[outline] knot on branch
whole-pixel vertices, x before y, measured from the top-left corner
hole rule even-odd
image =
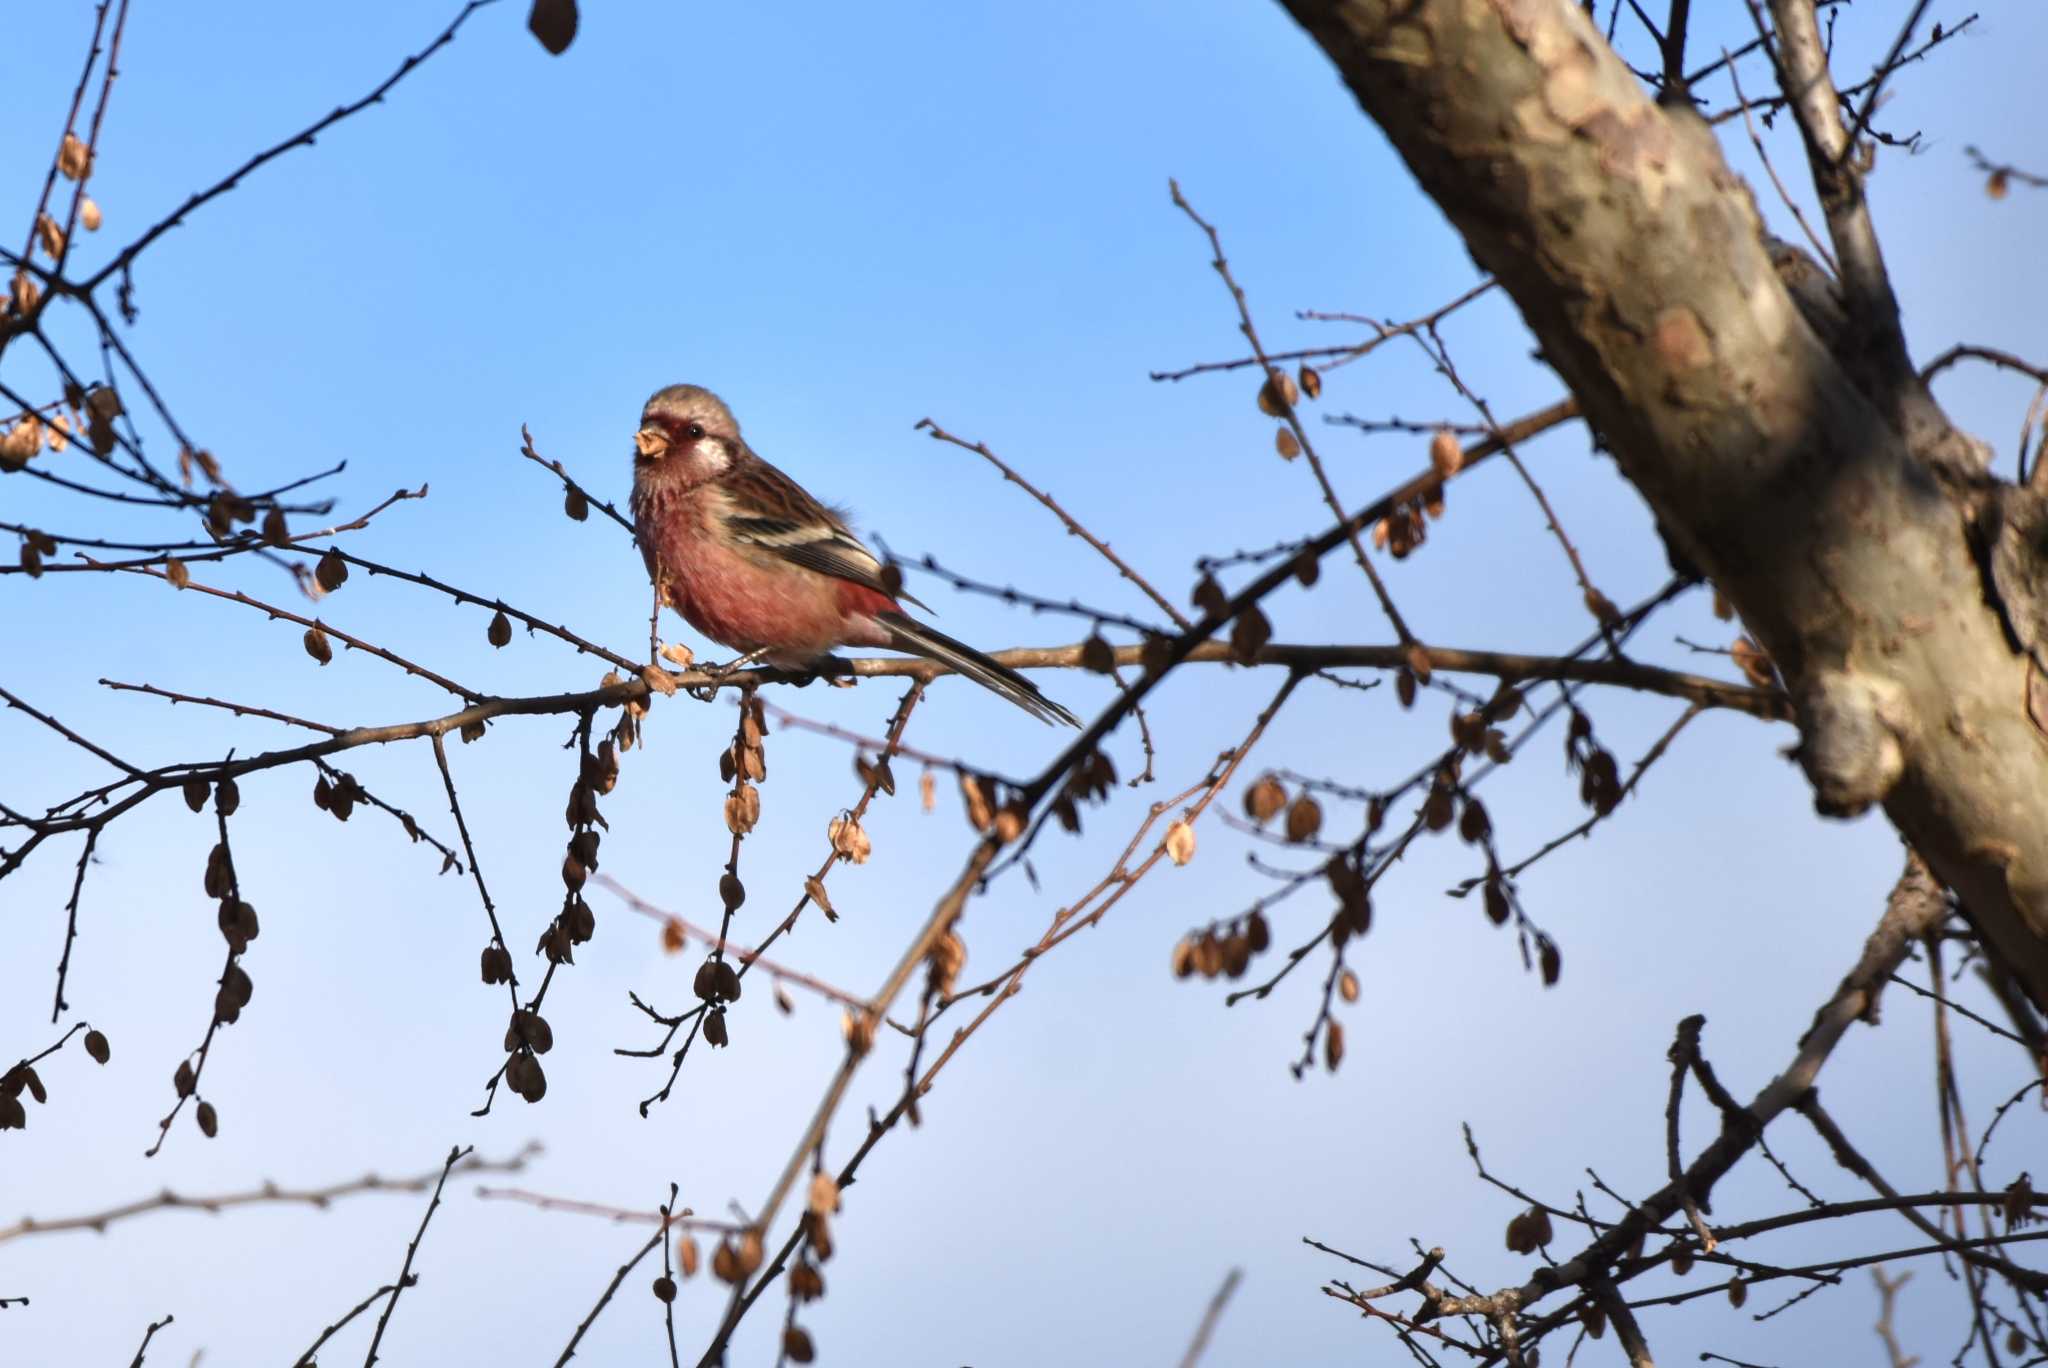
[[[1884,800],[1899,780],[1906,764],[1903,744],[1912,716],[1901,687],[1893,681],[1844,668],[1822,668],[1811,673],[1798,693],[1798,715],[1803,737],[1795,753],[1814,787],[1816,809],[1825,816],[1853,817]]]

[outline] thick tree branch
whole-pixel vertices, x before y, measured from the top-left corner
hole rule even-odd
[[[1849,815],[1879,804],[1930,863],[2037,1003],[2048,1003],[2048,747],[2028,708],[2030,619],[1988,592],[1970,530],[1973,510],[1929,473],[1980,466],[1982,445],[1949,427],[1909,369],[1847,365],[1810,331],[1772,265],[1752,200],[1695,114],[1656,106],[1571,0],[1285,0],[1460,233],[1476,261],[1509,291],[1543,350],[1678,549],[1717,584],[1787,680],[1803,736],[1797,752],[1823,813]],[[1994,525],[1987,535],[2024,560],[2015,531]],[[1876,260],[1844,272],[1868,285]],[[1847,134],[1830,108],[1836,143]]]

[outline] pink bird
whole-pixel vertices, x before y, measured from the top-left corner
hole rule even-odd
[[[664,599],[704,636],[742,652],[741,663],[759,659],[783,669],[810,670],[838,646],[889,648],[936,661],[995,692],[1041,720],[1079,726],[1077,718],[1008,666],[907,616],[898,598],[919,601],[886,584],[881,563],[834,512],[750,449],[728,407],[707,389],[675,384],[656,392],[645,405],[636,435],[632,505],[644,560]]]

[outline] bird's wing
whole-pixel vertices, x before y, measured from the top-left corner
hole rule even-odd
[[[816,572],[864,586],[883,594],[926,607],[899,587],[891,588],[885,579],[881,562],[846,526],[842,519],[776,467],[756,457],[735,468],[722,482],[727,499],[723,517],[725,527],[737,541]]]

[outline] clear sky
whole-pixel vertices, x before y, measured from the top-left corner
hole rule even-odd
[[[551,476],[518,458],[520,426],[605,498],[623,496],[637,408],[658,385],[687,379],[726,395],[755,447],[907,556],[1144,617],[1151,606],[978,459],[911,430],[925,416],[999,451],[1182,600],[1196,559],[1325,527],[1309,471],[1279,462],[1245,374],[1160,385],[1147,372],[1239,354],[1234,314],[1166,178],[1217,224],[1273,348],[1354,337],[1297,309],[1413,317],[1474,284],[1472,264],[1306,37],[1273,5],[592,5],[568,55],[546,57],[510,3],[486,11],[384,104],[263,170],[141,259],[132,342],[180,418],[246,488],[348,462],[324,487],[345,514],[425,482],[430,498],[389,511],[351,548],[503,598],[630,654],[644,647],[646,578],[618,528],[565,520]],[[1168,975],[1173,942],[1271,888],[1246,857],[1303,863],[1208,820],[1193,864],[1155,873],[1103,923],[1042,962],[848,1192],[825,1300],[802,1313],[828,1362],[1175,1362],[1226,1269],[1246,1270],[1208,1363],[1396,1361],[1394,1340],[1317,1292],[1348,1270],[1301,1238],[1400,1263],[1414,1238],[1488,1289],[1527,1275],[1500,1235],[1516,1203],[1475,1180],[1458,1131],[1469,1120],[1495,1173],[1563,1205],[1597,1173],[1632,1196],[1663,1182],[1664,1054],[1677,1019],[1701,1011],[1719,1075],[1745,1097],[1774,1075],[1873,925],[1900,858],[1887,826],[1815,819],[1781,727],[1712,714],[1693,724],[1613,821],[1530,872],[1523,896],[1564,950],[1563,982],[1546,991],[1474,905],[1441,894],[1480,866],[1455,840],[1425,843],[1382,885],[1340,1073],[1289,1074],[1316,1003],[1320,956],[1258,1005]],[[647,1209],[674,1183],[704,1216],[760,1202],[840,1056],[838,1010],[802,994],[786,1019],[750,988],[725,1052],[694,1052],[672,1099],[639,1117],[667,1068],[611,1054],[653,1042],[626,994],[683,1007],[697,956],[664,957],[654,925],[597,894],[598,935],[550,990],[549,1096],[470,1118],[498,1055],[505,999],[475,981],[485,924],[473,890],[372,811],[336,826],[298,768],[244,783],[237,866],[265,930],[246,958],[256,995],[206,1069],[220,1137],[181,1121],[160,1157],[144,1161],[177,1061],[205,1029],[221,945],[200,877],[214,825],[166,796],[110,830],[87,879],[70,1001],[114,1041],[105,1070],[71,1048],[42,1067],[52,1101],[0,1142],[0,1225],[143,1197],[424,1170],[458,1142],[497,1157],[539,1138],[548,1150],[518,1181],[556,1195]],[[161,1362],[280,1363],[397,1269],[422,1199],[373,1195],[330,1209],[157,1214],[108,1231],[0,1244],[0,1352],[8,1364],[120,1362],[162,1314]],[[0,577],[0,681],[141,764],[291,745],[303,733],[99,689],[102,676],[233,698],[349,725],[445,712],[440,692],[354,653],[317,668],[288,626],[151,580]],[[258,148],[368,89],[439,29],[454,5],[135,5],[93,189],[106,215],[88,266]],[[1970,31],[1900,77],[1880,124],[1927,135],[1921,155],[1884,152],[1872,187],[1918,355],[1964,340],[2037,352],[2048,278],[2030,269],[2048,199],[1988,200],[1962,145],[2044,169],[2040,130],[2012,117],[2048,36],[2039,5],[1991,4]],[[436,1217],[382,1350],[389,1364],[551,1361],[640,1232],[476,1198],[465,1182]],[[1385,570],[1414,630],[1436,644],[1557,652],[1587,630],[1570,569],[1510,470],[1459,480],[1423,552]],[[969,908],[967,979],[993,974],[1106,869],[1152,802],[1198,779],[1279,682],[1207,665],[1174,680],[1150,709],[1161,782],[1117,800]],[[608,803],[603,871],[696,921],[712,919],[726,842],[716,768],[731,710],[662,701]],[[879,983],[970,845],[950,781],[929,816],[906,790],[872,813],[873,860],[832,875],[836,925],[809,917],[778,955],[858,993]],[[522,954],[555,909],[570,759],[555,719],[504,722],[451,757],[509,939]],[[1901,1190],[1940,1185],[1926,1006],[1895,993],[1881,1031],[1854,1031],[1823,1078],[1833,1111]],[[319,612],[493,694],[588,688],[602,671],[540,637],[492,650],[481,611],[357,576]],[[1383,785],[1441,749],[1446,710],[1306,683],[1251,762]],[[842,742],[777,731],[736,934],[748,941],[791,903],[856,782]],[[1662,1361],[1878,1362],[1874,1294],[1859,1275],[1761,1326],[1711,1299],[1648,1320]],[[1669,575],[1641,504],[1575,430],[1525,448],[1599,585],[1626,605]],[[76,848],[55,847],[0,885],[0,1057],[41,1048]],[[26,220],[91,23],[71,2],[16,13],[0,175]],[[1028,774],[1059,738],[957,680],[918,711],[913,744]],[[1460,370],[1508,418],[1559,396],[1510,308],[1493,298],[1445,325]],[[1550,733],[1483,789],[1505,852],[1528,852],[1583,814]],[[1472,421],[1411,347],[1333,374],[1317,413]],[[1389,634],[1352,566],[1332,556],[1318,585],[1269,604],[1278,640],[1384,642]],[[55,801],[103,775],[20,714],[0,714],[0,796],[17,807]],[[1073,642],[1081,628],[917,581],[947,631],[987,647]],[[1313,430],[1353,506],[1421,466],[1422,439]],[[346,757],[365,785],[453,839],[430,752],[418,743]],[[661,1352],[658,1307],[638,1272],[584,1342],[589,1363],[647,1363]],[[1961,1339],[1960,1295],[1932,1265],[1903,1294],[1900,1328],[1930,1363]],[[1963,371],[1940,389],[1964,422],[2008,451],[2027,390]],[[1671,724],[1679,704],[1594,693],[1584,703],[1625,767]],[[67,531],[163,529],[4,482],[0,515]],[[1675,642],[1729,640],[1695,595],[1644,632],[1643,657],[1693,670],[1726,666]],[[776,696],[806,716],[877,732],[900,692],[889,682]],[[1960,1036],[1974,1123],[2026,1078],[2015,1050]],[[901,1081],[894,1040],[864,1072],[826,1150],[836,1165]],[[1840,71],[1861,76],[1907,6],[1861,4],[1839,21]],[[1778,1264],[1914,1239],[1901,1223],[1758,1247]],[[1717,1220],[1771,1214],[1800,1200],[1760,1166],[1717,1192]],[[1987,1183],[2037,1161],[2048,1127],[2026,1107],[1989,1152]],[[1826,1194],[1862,1194],[1790,1123],[1779,1153]],[[683,1352],[700,1349],[723,1300],[700,1280],[676,1302]],[[253,564],[198,576],[300,607],[283,575]],[[1306,941],[1327,912],[1317,893],[1274,910],[1277,944]],[[1797,234],[1732,124],[1722,133],[1777,232]],[[780,1295],[743,1328],[735,1361],[770,1360]],[[1080,673],[1044,677],[1046,691],[1085,715],[1109,693]],[[1700,55],[1748,36],[1730,6],[1694,39]],[[1769,133],[1781,175],[1799,180],[1795,137]],[[1144,765],[1135,735],[1112,746],[1125,777]],[[7,383],[40,384],[11,352]]]

